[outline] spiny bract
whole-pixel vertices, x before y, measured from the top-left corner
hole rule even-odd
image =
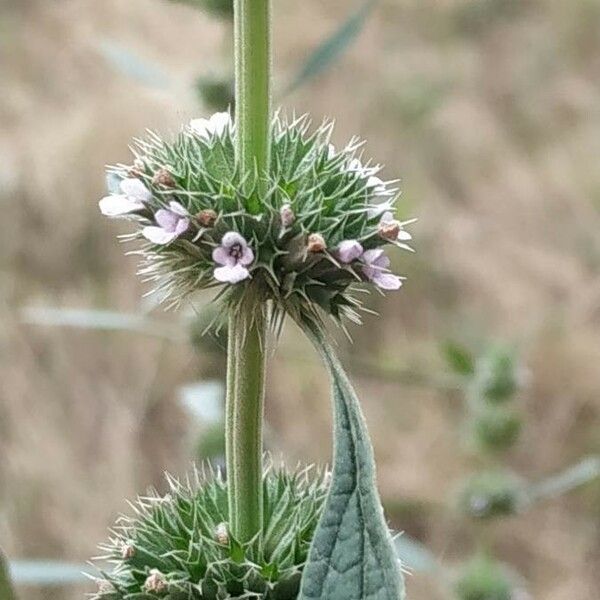
[[[400,288],[402,278],[389,272],[390,262],[382,247],[391,244],[410,250],[406,243],[411,237],[391,211],[398,191],[377,176],[380,167],[361,162],[361,143],[355,139],[338,152],[330,142],[332,124],[327,122],[311,133],[307,117],[287,121],[277,116],[272,123],[271,162],[266,172],[242,173],[235,159],[235,128],[228,113],[217,113],[209,119],[195,119],[170,143],[153,133],[134,144],[134,166],[118,165],[109,170],[112,195],[102,199],[99,206],[106,216],[132,219],[138,226],[137,231],[126,238],[143,240],[141,274],[156,283],[162,298],[176,303],[191,291],[223,285],[222,294],[230,304],[254,297],[258,308],[266,306],[268,299],[274,309],[319,318],[321,309],[339,320],[344,316],[357,322],[360,303],[355,293],[366,282],[384,290]]]
[[[172,600],[295,600],[298,595],[302,571],[327,492],[327,473],[305,469],[295,473],[268,468],[263,479],[264,524],[262,531],[251,542],[244,544],[238,542],[228,529],[228,505],[226,484],[218,474],[201,475],[197,472],[184,484],[168,477],[170,491],[165,497],[155,496],[138,499],[133,517],[122,517],[113,531],[113,537],[102,548],[107,554],[100,558],[114,563],[114,569],[97,579],[98,589],[95,600],[155,600],[161,598]]]

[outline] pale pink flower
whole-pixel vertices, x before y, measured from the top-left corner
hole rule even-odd
[[[339,244],[336,255],[339,260],[343,263],[348,264],[359,258],[363,253],[363,248],[361,244],[356,240],[344,240]]]
[[[222,136],[226,129],[231,126],[232,121],[229,112],[217,112],[207,119],[203,118],[193,119],[190,123],[190,127],[195,134],[206,139],[216,135],[217,136]]]
[[[157,226],[146,226],[142,231],[143,236],[150,241],[156,244],[164,245],[169,243],[184,233],[189,229],[190,223],[188,211],[179,203],[175,201],[170,201],[168,209],[159,209],[154,215]]]
[[[111,195],[102,198],[99,202],[99,207],[103,215],[111,217],[120,217],[144,209],[147,202],[151,199],[152,195],[143,182],[136,178],[125,178],[119,184],[121,194]]]
[[[377,286],[382,289],[387,290],[395,290],[400,288],[402,284],[402,279],[398,276],[389,272],[390,260],[384,253],[383,249],[378,248],[365,251],[361,258],[363,262],[362,270],[365,276]]]
[[[230,283],[236,283],[246,279],[250,274],[247,268],[254,260],[254,252],[249,246],[246,240],[237,232],[231,231],[224,235],[219,246],[214,249],[212,255],[213,260],[218,264],[223,266],[214,268],[214,276],[218,281]]]

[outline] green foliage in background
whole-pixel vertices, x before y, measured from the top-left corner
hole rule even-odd
[[[514,586],[501,565],[483,555],[479,555],[474,558],[463,567],[456,583],[455,592],[458,600],[513,600],[513,594]]]
[[[487,519],[515,514],[524,504],[525,500],[523,483],[510,472],[499,470],[490,470],[472,475],[464,484],[460,494],[460,508],[468,516],[480,519]]]
[[[11,580],[10,578],[9,567],[5,557],[1,549],[0,550],[0,600],[17,600],[16,594],[14,592]]]
[[[367,0],[360,8],[339,25],[337,29],[316,48],[305,62],[287,88],[285,94],[290,93],[320,74],[336,61],[355,39],[362,30],[377,0]]]
[[[233,0],[170,0],[168,1],[187,5],[204,10],[220,18],[231,19],[233,18]]]

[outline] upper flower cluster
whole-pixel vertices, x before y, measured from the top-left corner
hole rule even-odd
[[[310,134],[306,117],[289,122],[276,116],[272,129],[272,160],[268,173],[241,173],[235,161],[234,144],[235,131],[228,113],[217,113],[208,119],[195,119],[169,144],[153,134],[146,141],[136,140],[134,165],[118,165],[110,169],[111,194],[100,201],[100,209],[105,216],[131,219],[138,225],[131,238],[144,240],[142,273],[157,282],[165,295],[177,301],[187,292],[227,283],[224,292],[230,301],[243,296],[245,290],[262,288],[265,297],[274,301],[279,308],[315,312],[317,306],[338,318],[345,316],[356,320],[360,303],[352,292],[364,281],[386,291],[400,288],[403,279],[391,272],[385,246],[392,245],[409,250],[410,233],[404,228],[411,222],[396,220],[392,208],[398,191],[378,177],[379,167],[363,163],[358,155],[361,145],[356,139],[339,151],[330,142],[332,126],[329,122]]]

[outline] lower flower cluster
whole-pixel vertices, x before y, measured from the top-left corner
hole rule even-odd
[[[302,572],[314,531],[321,513],[327,490],[326,472],[313,472],[310,468],[293,474],[282,470],[268,469],[263,479],[264,523],[262,531],[249,543],[243,544],[236,540],[228,528],[227,485],[219,476],[195,474],[185,485],[169,478],[170,491],[165,497],[153,496],[138,500],[134,517],[121,518],[114,529],[112,539],[102,547],[106,554],[102,559],[113,563],[114,568],[97,578],[98,589],[94,600],[154,600],[159,597],[174,600],[223,600],[227,599],[280,600],[295,600],[298,596]]]
[[[358,155],[361,144],[354,139],[339,152],[330,144],[331,124],[325,124],[311,134],[306,118],[288,122],[276,117],[272,130],[272,165],[267,173],[242,174],[236,164],[234,148],[235,129],[227,113],[217,113],[209,119],[194,119],[171,144],[152,134],[149,140],[137,142],[134,165],[119,165],[110,170],[113,193],[99,201],[103,215],[129,219],[139,225],[130,238],[143,240],[143,275],[157,282],[164,295],[176,301],[187,293],[221,284],[235,288],[255,281],[273,301],[312,310],[317,306],[336,317],[355,317],[360,304],[354,294],[357,284],[371,283],[381,290],[396,290],[402,285],[402,278],[392,272],[384,247],[391,244],[407,250],[411,235],[405,228],[411,221],[400,221],[392,214],[396,190],[377,176],[379,169],[363,163]],[[223,293],[239,298],[241,291],[229,289]]]

